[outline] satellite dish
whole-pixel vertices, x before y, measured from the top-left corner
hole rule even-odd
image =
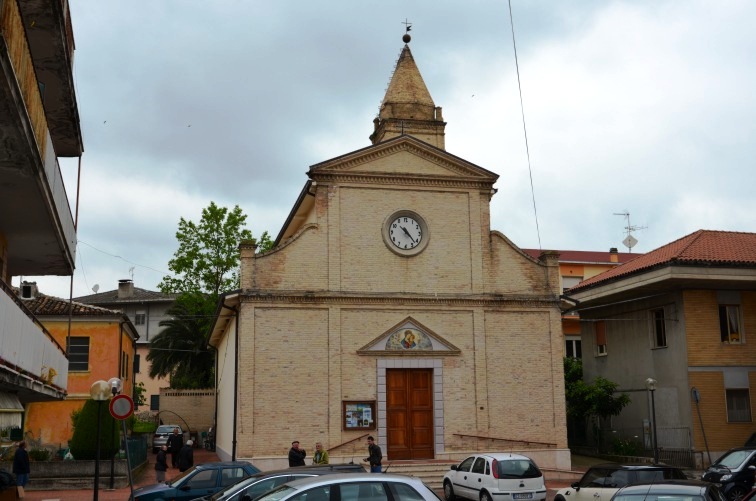
[[[100,288],[99,284],[95,284],[92,288],[93,292],[96,293],[99,291],[99,286]]]

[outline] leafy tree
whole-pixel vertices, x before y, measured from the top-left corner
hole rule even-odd
[[[70,442],[70,451],[74,458],[80,460],[94,460],[97,455],[97,424],[99,418],[100,424],[100,459],[109,459],[119,450],[120,442],[119,432],[120,428],[111,415],[108,408],[108,401],[98,402],[88,398],[80,410],[72,412],[72,421],[74,429],[72,438]]]
[[[167,312],[169,319],[161,321],[159,325],[163,328],[152,340],[147,358],[151,365],[149,374],[151,378],[162,377],[170,377],[171,388],[207,388],[213,386],[214,362],[214,353],[208,348],[206,336],[214,315],[215,303],[207,300],[204,295],[197,293],[181,294]]]
[[[171,318],[158,324],[164,328],[152,341],[147,359],[151,364],[150,377],[170,377],[171,388],[202,388],[211,387],[213,383],[214,355],[206,345],[206,336],[215,313],[218,298],[222,293],[239,288],[240,241],[253,239],[251,231],[245,228],[247,217],[237,205],[231,210],[212,203],[204,209],[199,223],[180,218],[176,237],[179,245],[168,265],[173,275],[166,275],[158,286],[163,293],[174,293],[179,295],[174,305],[168,312]],[[273,243],[266,230],[257,243],[260,252],[272,249]]]
[[[565,356],[564,361],[566,408],[568,417],[578,420],[593,419],[595,430],[599,433],[596,437],[600,439],[601,422],[612,416],[618,416],[631,401],[627,394],[615,395],[618,384],[599,376],[591,383],[586,383],[583,379],[583,369],[581,360]]]

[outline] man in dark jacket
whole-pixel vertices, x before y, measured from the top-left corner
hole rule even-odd
[[[178,454],[178,467],[180,472],[183,472],[189,469],[193,466],[193,448],[192,450],[193,440],[188,440],[185,445],[181,448]]]
[[[300,441],[293,441],[291,449],[289,450],[288,457],[289,465],[290,467],[305,466],[306,451],[300,447]]]
[[[168,437],[167,441],[168,449],[171,454],[171,461],[173,469],[178,467],[178,455],[183,446],[183,435],[179,433],[179,428],[174,428],[172,435]]]
[[[380,447],[376,444],[373,436],[368,436],[367,440],[368,446],[369,457],[364,460],[370,464],[370,473],[382,473],[382,452]]]
[[[28,481],[30,472],[30,465],[28,453],[26,450],[26,445],[25,441],[20,441],[17,446],[14,457],[12,470],[16,477],[17,486],[22,488],[18,491],[22,493],[25,486]]]
[[[165,480],[165,474],[168,468],[167,463],[167,446],[163,444],[157,454],[156,459],[155,469],[156,473],[156,481],[159,483],[163,483]]]

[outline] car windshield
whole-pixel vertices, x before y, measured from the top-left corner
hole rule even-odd
[[[541,476],[540,470],[531,462],[527,460],[503,460],[501,461],[496,461],[497,472],[500,478],[508,479],[519,478],[536,478]]]
[[[177,427],[176,426],[166,425],[160,425],[157,429],[155,433],[162,434],[168,433],[172,433],[173,429]],[[179,431],[180,433],[180,428]]]
[[[725,466],[730,469],[736,469],[751,455],[753,451],[740,450],[742,451],[732,451],[727,453],[718,460],[716,461],[715,465]]]
[[[285,497],[292,492],[297,489],[284,485],[256,499],[255,501],[277,501]]]
[[[638,493],[640,494],[628,495],[617,495],[612,498],[615,501],[704,501],[704,497],[697,495],[676,495],[674,494],[656,495],[648,493]]]
[[[167,482],[169,485],[174,486],[181,481],[190,474],[195,472],[195,468],[192,468],[184,472],[180,473],[169,481],[170,482]]]

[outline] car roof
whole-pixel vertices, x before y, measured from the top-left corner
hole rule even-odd
[[[206,469],[222,467],[245,466],[252,466],[251,462],[245,461],[224,461],[222,462],[213,462],[197,464],[196,467],[198,469]]]
[[[494,459],[498,461],[509,460],[525,460],[532,461],[532,459],[526,456],[518,454],[510,453],[478,453],[473,455],[477,456],[488,457]]]
[[[350,470],[366,472],[363,465],[346,463],[347,464],[310,465],[273,470],[262,471],[253,475],[253,477],[261,477],[269,475],[284,474],[291,474],[300,473],[315,474],[319,472],[328,472],[342,470],[352,471]]]
[[[352,482],[383,481],[391,481],[415,484],[423,484],[419,478],[406,475],[394,474],[389,473],[378,475],[366,472],[367,473],[352,473],[336,474],[312,477],[294,480],[285,484],[298,489],[314,486],[334,483],[338,483],[346,481]]]
[[[616,469],[629,470],[650,470],[671,469],[678,470],[679,468],[674,466],[661,464],[643,464],[645,463],[632,464],[602,463],[604,464],[597,464],[590,467],[590,469],[611,469],[618,470]]]
[[[619,490],[616,495],[628,495],[641,494],[651,492],[655,494],[697,494],[703,491],[713,484],[698,480],[689,479],[687,480],[665,480],[664,482],[632,484],[624,487]]]

